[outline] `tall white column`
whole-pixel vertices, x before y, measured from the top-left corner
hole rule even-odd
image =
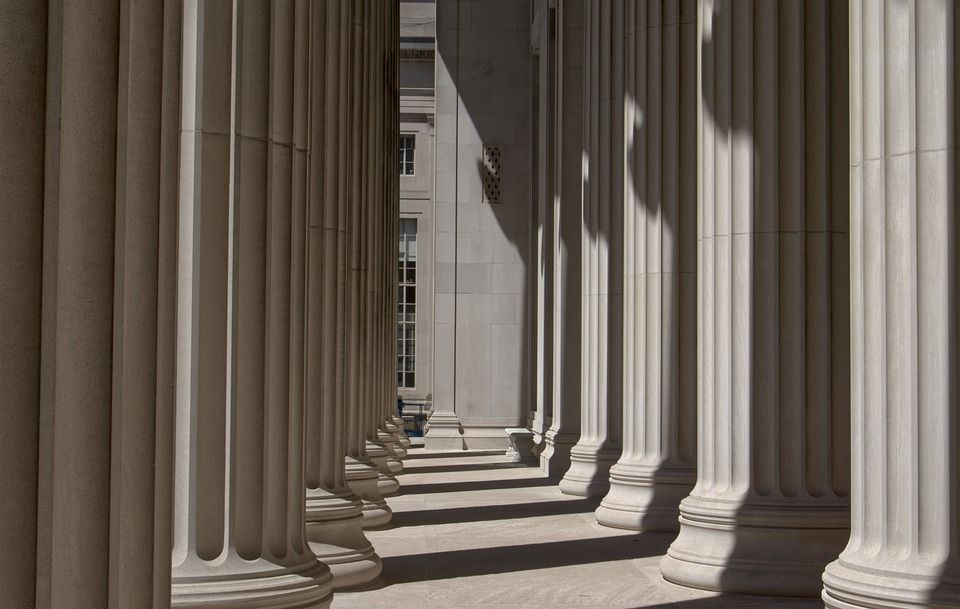
[[[384,202],[377,188],[377,158],[381,150],[376,139],[382,119],[383,81],[382,31],[384,3],[364,0],[365,21],[360,41],[363,49],[361,113],[366,117],[361,132],[360,165],[363,169],[359,187],[366,211],[363,220],[363,242],[361,258],[361,295],[364,312],[360,322],[362,342],[361,370],[364,376],[359,393],[362,410],[362,423],[366,452],[378,469],[378,490],[385,496],[396,493],[399,486],[389,462],[392,457],[387,443],[392,445],[393,437],[379,431],[381,406],[379,400],[382,396],[380,383],[379,350],[382,330],[378,324],[381,315],[382,277],[380,272],[382,259],[381,242],[383,234]]]
[[[679,502],[690,492],[696,478],[696,188],[689,176],[696,174],[696,1],[631,3],[627,4],[625,38],[616,41],[625,48],[626,92],[626,146],[627,188],[624,213],[624,331],[623,454],[610,471],[610,490],[595,513],[600,524],[635,530],[677,530]]]
[[[580,436],[581,276],[581,205],[583,152],[581,144],[583,137],[583,25],[584,9],[582,0],[559,0],[556,10],[556,41],[553,49],[556,55],[554,91],[556,106],[554,116],[554,153],[552,213],[549,244],[552,249],[552,351],[551,422],[545,433],[544,447],[541,455],[541,468],[550,477],[560,477],[570,467],[570,453]]]
[[[342,1],[316,5],[303,0],[311,6],[310,82],[320,84],[309,91],[311,126],[309,131],[310,149],[335,151],[339,154],[310,155],[308,169],[306,151],[297,150],[297,168],[309,174],[307,210],[294,210],[294,223],[307,221],[306,242],[297,244],[296,249],[306,252],[306,305],[299,315],[304,315],[307,416],[306,479],[306,533],[312,550],[332,571],[334,589],[366,584],[380,575],[381,562],[363,531],[362,502],[347,485],[344,466],[344,354],[346,246],[346,182],[338,178],[344,170],[344,156],[338,152],[346,145],[348,126],[341,118],[344,38],[340,23],[345,11]],[[301,133],[297,128],[295,140]]]
[[[831,608],[960,607],[960,520],[958,472],[957,332],[958,200],[958,100],[960,96],[960,11],[955,3],[925,0],[909,3],[883,3],[859,0],[850,3],[850,132],[852,371],[852,441],[851,534],[846,549],[824,572],[823,600]]]
[[[428,450],[462,450],[466,447],[461,422],[457,413],[457,321],[458,311],[456,286],[450,282],[435,281],[433,300],[433,376],[434,389],[432,408],[425,432],[424,445]],[[434,181],[434,278],[458,260],[457,243],[459,127],[437,130]],[[458,125],[461,101],[457,92],[457,83],[460,77],[459,68],[461,1],[451,0],[436,4],[436,124]]]
[[[343,122],[347,127],[343,167],[344,191],[348,193],[350,204],[346,211],[347,235],[347,250],[345,318],[346,326],[345,347],[346,357],[345,418],[346,440],[345,444],[346,478],[350,487],[363,501],[364,527],[385,526],[392,518],[392,512],[383,497],[378,482],[381,473],[367,452],[367,427],[369,403],[365,402],[369,370],[365,367],[366,293],[365,250],[369,225],[369,200],[363,197],[363,180],[367,169],[364,165],[363,148],[364,129],[368,126],[364,112],[364,95],[366,90],[364,33],[368,2],[350,2],[341,7],[341,29],[346,44],[345,69],[340,85],[346,97],[341,99],[343,112],[348,118]]]
[[[581,387],[581,436],[571,451],[571,465],[558,486],[563,493],[584,496],[601,496],[608,490],[608,471],[620,455],[623,345],[623,234],[622,216],[625,181],[623,157],[625,150],[624,115],[624,48],[609,43],[624,38],[625,0],[612,0],[608,2],[584,2],[584,139],[582,212]]]
[[[189,2],[184,13],[179,267],[177,330],[178,334],[172,607],[327,607],[331,601],[330,572],[312,553],[304,537],[302,447],[302,376],[291,374],[290,300],[291,296],[290,171],[294,23],[308,16],[294,14],[294,4],[278,6],[243,4],[234,15],[230,4]]]
[[[699,21],[698,182],[698,476],[695,488],[680,506],[681,529],[662,564],[663,577],[675,583],[723,591],[799,596],[819,594],[822,567],[840,552],[848,533],[849,328],[847,232],[847,121],[845,4],[806,1],[742,3],[723,0],[701,0]]]
[[[552,421],[554,361],[553,313],[554,249],[553,243],[554,209],[553,203],[555,184],[553,177],[555,148],[554,116],[556,108],[554,83],[556,79],[556,6],[551,7],[547,0],[537,0],[538,28],[533,34],[537,39],[531,42],[538,49],[534,64],[538,72],[531,75],[534,80],[537,124],[535,128],[536,196],[533,228],[536,232],[531,259],[535,261],[535,317],[534,397],[535,413],[530,425],[536,450],[542,453],[546,446],[545,435]]]

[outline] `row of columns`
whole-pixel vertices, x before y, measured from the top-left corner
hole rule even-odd
[[[554,157],[539,167],[551,213],[542,213],[539,291],[554,295],[537,301],[551,308],[553,332],[538,332],[538,377],[553,379],[552,400],[539,400],[541,464],[567,494],[603,497],[595,516],[600,524],[632,530],[678,532],[661,565],[664,578],[683,585],[722,591],[823,597],[829,607],[957,606],[960,602],[957,436],[955,286],[960,12],[952,2],[737,2],[721,0],[664,0],[655,2],[558,0],[541,4],[553,27],[540,29],[540,137]]]
[[[335,590],[368,584],[379,576],[382,563],[362,531],[391,521],[384,495],[394,493],[408,442],[394,416],[395,243],[398,226],[398,5],[372,0],[243,2],[58,0],[11,3],[0,8],[0,178],[0,312],[8,330],[0,338],[0,391],[4,396],[0,482],[0,540],[9,551],[0,560],[0,589],[11,608],[327,607]]]

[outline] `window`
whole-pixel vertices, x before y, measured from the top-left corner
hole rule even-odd
[[[416,265],[417,243],[417,219],[402,218],[400,223],[398,270],[398,312],[397,335],[397,387],[403,389],[411,389],[415,387],[415,343],[416,321]]]
[[[410,176],[414,175],[414,163],[415,141],[415,135],[411,134],[400,134],[400,175]]]

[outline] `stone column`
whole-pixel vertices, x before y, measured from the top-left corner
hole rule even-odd
[[[345,69],[339,85],[346,97],[341,98],[341,108],[346,117],[342,122],[346,127],[346,146],[342,158],[349,161],[342,165],[343,187],[350,204],[346,211],[347,249],[345,319],[346,385],[345,389],[346,417],[346,478],[350,487],[363,501],[364,527],[387,525],[393,515],[383,498],[378,484],[379,470],[367,453],[366,426],[368,405],[364,401],[367,369],[364,365],[364,335],[366,314],[364,252],[367,241],[369,203],[362,195],[362,183],[364,174],[363,140],[368,121],[358,119],[364,116],[364,99],[366,80],[364,76],[364,22],[368,6],[367,2],[352,2],[341,8],[341,26],[346,47],[343,65]]]
[[[385,56],[387,74],[386,103],[387,114],[382,126],[384,151],[380,159],[382,163],[382,172],[387,209],[385,252],[387,257],[384,261],[386,299],[384,315],[385,327],[383,337],[385,350],[384,379],[385,400],[383,405],[385,416],[384,428],[395,437],[394,452],[397,458],[401,460],[405,458],[411,443],[404,430],[404,424],[397,411],[396,354],[396,343],[394,339],[397,322],[397,278],[394,255],[399,233],[400,196],[399,191],[400,174],[395,169],[399,163],[399,6],[389,3],[384,35],[386,43]]]
[[[626,12],[625,60],[627,104],[625,108],[627,187],[624,214],[625,229],[623,454],[610,471],[610,490],[596,512],[599,524],[635,530],[678,530],[678,504],[690,491],[696,479],[696,186],[689,176],[696,175],[696,0],[677,2],[629,3]]]
[[[9,548],[0,559],[0,588],[11,607],[34,607],[36,590],[38,437],[39,427],[41,321],[43,264],[45,88],[47,37],[47,2],[6,3],[0,9],[0,86],[0,194],[0,300],[0,316],[4,321],[4,329],[0,336],[0,395],[4,395],[3,422],[0,426],[0,488],[5,489],[0,495],[0,547]]]
[[[852,439],[851,536],[844,552],[825,569],[823,599],[830,608],[957,607],[960,603],[960,525],[958,477],[957,329],[958,197],[958,99],[960,95],[960,12],[954,2],[878,3],[860,0],[850,3],[851,182]]]
[[[555,105],[554,118],[553,173],[552,224],[549,228],[552,253],[552,382],[551,391],[552,413],[550,425],[545,434],[544,448],[541,454],[541,468],[549,477],[560,477],[570,467],[570,452],[580,436],[580,376],[581,226],[583,103],[583,21],[584,9],[582,0],[560,0],[556,7],[555,78],[554,87]]]
[[[315,558],[304,538],[302,448],[302,377],[292,373],[290,357],[298,339],[291,341],[291,154],[294,24],[308,16],[295,14],[295,4],[266,5],[242,4],[234,15],[230,3],[188,3],[184,8],[182,130],[177,337],[178,341],[172,607],[327,607],[331,601],[330,571]]]
[[[538,123],[535,128],[536,150],[534,157],[536,176],[534,227],[536,234],[532,258],[535,262],[535,355],[534,402],[536,408],[531,426],[535,450],[541,453],[546,447],[544,435],[552,422],[553,400],[553,352],[556,347],[553,338],[553,267],[554,263],[553,220],[555,134],[554,129],[556,105],[555,98],[556,32],[556,7],[551,8],[546,0],[537,0],[537,11],[538,28],[534,35],[537,39],[531,42],[538,48],[538,60],[533,64],[539,72],[532,75],[536,91],[533,98],[537,105],[535,117]]]
[[[382,562],[363,533],[362,502],[347,485],[344,466],[344,342],[346,250],[346,182],[340,179],[344,169],[347,125],[340,120],[343,95],[340,85],[345,45],[341,24],[345,11],[341,1],[318,5],[301,0],[311,6],[310,79],[302,84],[317,83],[308,90],[298,88],[298,103],[305,103],[300,96],[309,97],[313,128],[305,135],[306,124],[295,132],[308,136],[311,150],[338,151],[334,154],[310,155],[308,169],[306,154],[298,149],[297,168],[300,172],[293,184],[303,184],[303,174],[308,173],[307,239],[296,243],[295,249],[306,252],[306,308],[297,313],[298,320],[305,314],[306,350],[306,509],[306,534],[312,550],[331,570],[335,590],[365,584],[379,577]],[[294,208],[294,223],[304,222],[303,211]]]
[[[601,496],[608,490],[608,470],[620,455],[623,343],[623,233],[622,216],[625,180],[623,157],[625,150],[624,115],[624,48],[609,44],[611,40],[622,40],[624,36],[625,0],[612,0],[608,2],[584,2],[584,137],[582,213],[581,386],[581,437],[571,451],[571,465],[558,486],[564,493],[583,496]]]
[[[699,38],[700,70],[698,114],[698,478],[695,488],[680,506],[680,531],[662,564],[663,577],[675,583],[721,591],[800,596],[818,594],[823,566],[840,552],[848,532],[849,329],[847,213],[847,41],[845,3],[793,2],[740,3],[721,0],[700,0]]]
[[[360,398],[363,409],[363,429],[366,453],[378,468],[378,488],[383,496],[396,493],[400,486],[393,474],[394,465],[388,463],[391,459],[392,436],[379,432],[382,393],[379,360],[382,327],[378,323],[381,315],[382,279],[381,269],[382,255],[383,222],[385,218],[384,202],[377,187],[378,164],[376,160],[381,152],[377,137],[383,117],[383,35],[382,28],[385,3],[368,1],[364,9],[367,15],[362,34],[363,53],[362,114],[367,117],[361,136],[360,164],[364,170],[360,184],[361,197],[367,210],[363,219],[365,228],[361,265],[362,281],[361,288],[364,305],[364,315],[361,321],[362,351],[362,371],[365,377],[360,387]]]
[[[384,162],[392,157],[399,144],[389,137],[389,124],[396,119],[393,100],[398,100],[398,92],[392,85],[397,75],[391,64],[397,62],[397,54],[392,52],[393,46],[399,43],[398,33],[393,26],[397,16],[394,3],[378,3],[373,37],[376,69],[372,79],[374,122],[369,162],[373,170],[371,177],[371,193],[380,217],[377,227],[375,260],[376,264],[375,279],[376,311],[374,317],[374,356],[372,367],[376,372],[376,381],[374,385],[373,422],[375,436],[387,451],[386,463],[388,476],[393,476],[403,471],[402,456],[406,456],[406,451],[399,443],[396,426],[390,417],[387,408],[395,402],[396,384],[389,372],[395,357],[394,346],[396,305],[393,301],[397,281],[394,254],[396,247],[392,215],[398,214],[399,199],[394,200],[389,186],[394,180],[399,182],[399,176]]]
[[[442,280],[455,272],[458,257],[457,242],[459,127],[460,101],[456,86],[459,78],[459,25],[461,4],[459,0],[436,3],[436,122],[437,126],[434,186],[435,204],[434,265],[433,376],[434,388],[432,408],[425,431],[424,446],[430,450],[462,450],[466,448],[461,422],[456,412],[457,336],[457,294],[454,282]],[[451,127],[439,128],[444,124]]]

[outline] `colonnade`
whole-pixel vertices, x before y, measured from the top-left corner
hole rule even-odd
[[[538,377],[554,379],[552,399],[539,401],[541,465],[565,493],[603,498],[595,515],[599,524],[632,530],[677,532],[660,568],[665,579],[682,585],[731,592],[822,597],[830,608],[960,606],[960,536],[956,325],[958,113],[960,94],[960,11],[952,1],[744,2],[721,0],[540,1],[540,50],[539,139],[552,158],[540,165],[544,214],[537,293],[551,293],[552,331],[538,332]],[[579,438],[567,452],[558,450],[559,439]]]
[[[5,608],[326,607],[334,589],[363,585],[379,577],[380,560],[362,530],[390,522],[391,512],[382,496],[395,492],[407,441],[394,418],[395,251],[398,216],[398,5],[377,0],[238,2],[92,0],[33,0],[0,6],[0,289],[0,391],[2,402],[0,494],[0,584]]]

